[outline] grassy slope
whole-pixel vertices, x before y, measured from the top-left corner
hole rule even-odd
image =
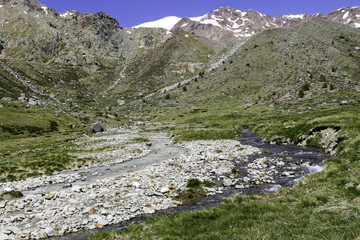
[[[75,159],[68,154],[72,139],[79,137],[82,133],[90,131],[87,128],[89,123],[89,119],[76,117],[65,113],[55,113],[55,109],[50,107],[36,107],[26,108],[24,104],[2,101],[0,102],[4,107],[0,109],[0,181],[8,181],[47,174],[80,164],[84,164],[86,160]]]
[[[125,72],[126,80],[119,89],[115,90],[114,95],[120,95],[135,96],[139,93],[151,93],[163,87],[169,86],[173,84],[194,76],[203,69],[215,53],[211,42],[208,40],[197,38],[180,30],[172,34],[174,35],[161,46],[153,50],[150,50],[145,54],[137,59],[128,66]],[[199,67],[195,69],[194,74],[189,70],[188,63],[200,63]]]
[[[186,86],[187,90],[178,89],[170,93],[172,99],[165,101],[164,96],[159,101],[162,106],[175,104],[185,106],[200,107],[210,105],[226,106],[236,102],[237,105],[252,105],[257,103],[265,105],[290,103],[298,100],[299,92],[305,83],[310,83],[310,90],[304,91],[305,99],[318,96],[320,101],[329,96],[334,96],[333,92],[339,92],[345,96],[350,92],[357,92],[360,88],[360,50],[354,49],[360,45],[360,30],[331,22],[310,22],[295,28],[268,30],[255,36],[241,47],[228,61],[224,62],[223,66],[204,77],[199,77],[197,81]],[[335,99],[339,99],[340,93]]]

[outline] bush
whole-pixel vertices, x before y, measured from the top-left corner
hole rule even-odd
[[[334,90],[334,88],[335,88],[333,84],[330,85],[330,90]]]
[[[300,90],[298,95],[299,95],[300,98],[303,98],[304,96],[304,91],[302,90]]]
[[[202,183],[199,179],[192,179],[188,180],[188,182],[186,187],[188,188],[192,188],[199,187],[203,184]]]
[[[165,99],[168,99],[166,100],[170,99],[170,94],[167,94],[165,97]]]
[[[302,87],[301,89],[304,91],[306,91],[310,90],[310,84],[309,83],[305,83]]]
[[[183,90],[184,92],[188,90],[187,89],[186,86],[183,86]]]
[[[323,88],[327,88],[328,86],[327,82],[326,84],[325,82],[322,87]]]

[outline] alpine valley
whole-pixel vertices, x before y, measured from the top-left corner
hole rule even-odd
[[[360,235],[360,7],[345,7],[326,14],[291,14],[275,17],[253,11],[222,7],[199,17],[170,17],[124,29],[117,20],[103,12],[82,14],[75,10],[60,13],[36,0],[0,0],[0,239],[38,239],[65,235],[85,230],[99,229],[141,216],[224,193],[230,189],[240,189],[247,194],[229,197],[219,206],[202,211],[152,217],[121,232],[107,232],[94,235],[90,239],[358,239]],[[268,150],[259,143],[270,143],[278,150]],[[305,156],[304,152],[317,155],[317,162]]]

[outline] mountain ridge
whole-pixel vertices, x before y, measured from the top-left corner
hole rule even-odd
[[[206,37],[214,38],[215,35],[221,35],[216,39],[225,39],[230,37],[234,37],[244,39],[251,37],[266,29],[285,27],[295,27],[304,22],[321,20],[336,21],[356,28],[360,28],[360,7],[347,7],[338,9],[327,14],[316,13],[312,15],[304,14],[288,14],[276,17],[273,17],[250,9],[245,11],[228,7],[221,7],[219,8],[199,17],[185,17],[180,19],[171,29],[174,30],[180,28],[188,32],[192,32],[201,36]],[[137,27],[161,27],[162,19],[157,21],[146,23],[136,26]],[[169,30],[169,22],[166,22],[166,29]],[[213,33],[208,36],[205,32],[213,31]]]

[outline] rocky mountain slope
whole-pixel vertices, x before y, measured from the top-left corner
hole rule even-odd
[[[71,10],[64,13],[59,13],[35,0],[12,0],[2,2],[0,10],[0,28],[1,52],[0,59],[7,67],[20,75],[32,84],[49,95],[76,97],[77,96],[84,97],[93,95],[107,88],[121,71],[125,67],[146,49],[155,47],[160,42],[164,42],[167,38],[166,32],[155,29],[151,31],[122,29],[116,20],[102,12],[94,14],[84,14]],[[1,80],[0,95],[17,98],[21,92],[31,95],[36,93],[9,74],[5,68],[0,68],[0,74],[5,75]]]
[[[73,9],[61,14],[35,0],[13,0],[0,2],[0,51],[0,97],[11,97],[16,99],[24,94],[28,97],[45,98],[44,102],[60,102],[67,106],[75,100],[76,104],[95,105],[99,107],[128,103],[139,99],[144,104],[177,105],[176,100],[184,103],[222,96],[237,96],[241,99],[245,99],[242,104],[258,102],[267,103],[266,99],[276,102],[282,99],[294,99],[300,85],[320,77],[338,90],[348,88],[339,81],[354,82],[358,77],[358,32],[360,11],[360,7],[344,8],[325,15],[287,15],[274,18],[252,10],[244,11],[223,7],[197,18],[182,18],[171,30],[155,28],[136,28],[122,29],[116,20],[102,12],[95,14],[81,14]],[[162,101],[168,94],[174,101]],[[282,86],[289,86],[290,92]],[[208,95],[210,89],[214,94]],[[271,83],[274,87],[266,87]]]
[[[161,107],[174,104],[178,106],[192,106],[196,108],[214,104],[218,106],[230,104],[241,105],[266,104],[264,105],[282,104],[301,101],[305,99],[316,98],[319,104],[336,101],[342,97],[348,98],[357,94],[360,90],[360,40],[360,30],[334,22],[322,21],[306,23],[294,28],[285,28],[266,30],[252,38],[240,47],[217,67],[209,69],[192,80],[169,91],[164,91],[148,99],[165,99],[167,95],[171,95],[170,100],[157,102]],[[301,90],[305,95],[300,96]]]

